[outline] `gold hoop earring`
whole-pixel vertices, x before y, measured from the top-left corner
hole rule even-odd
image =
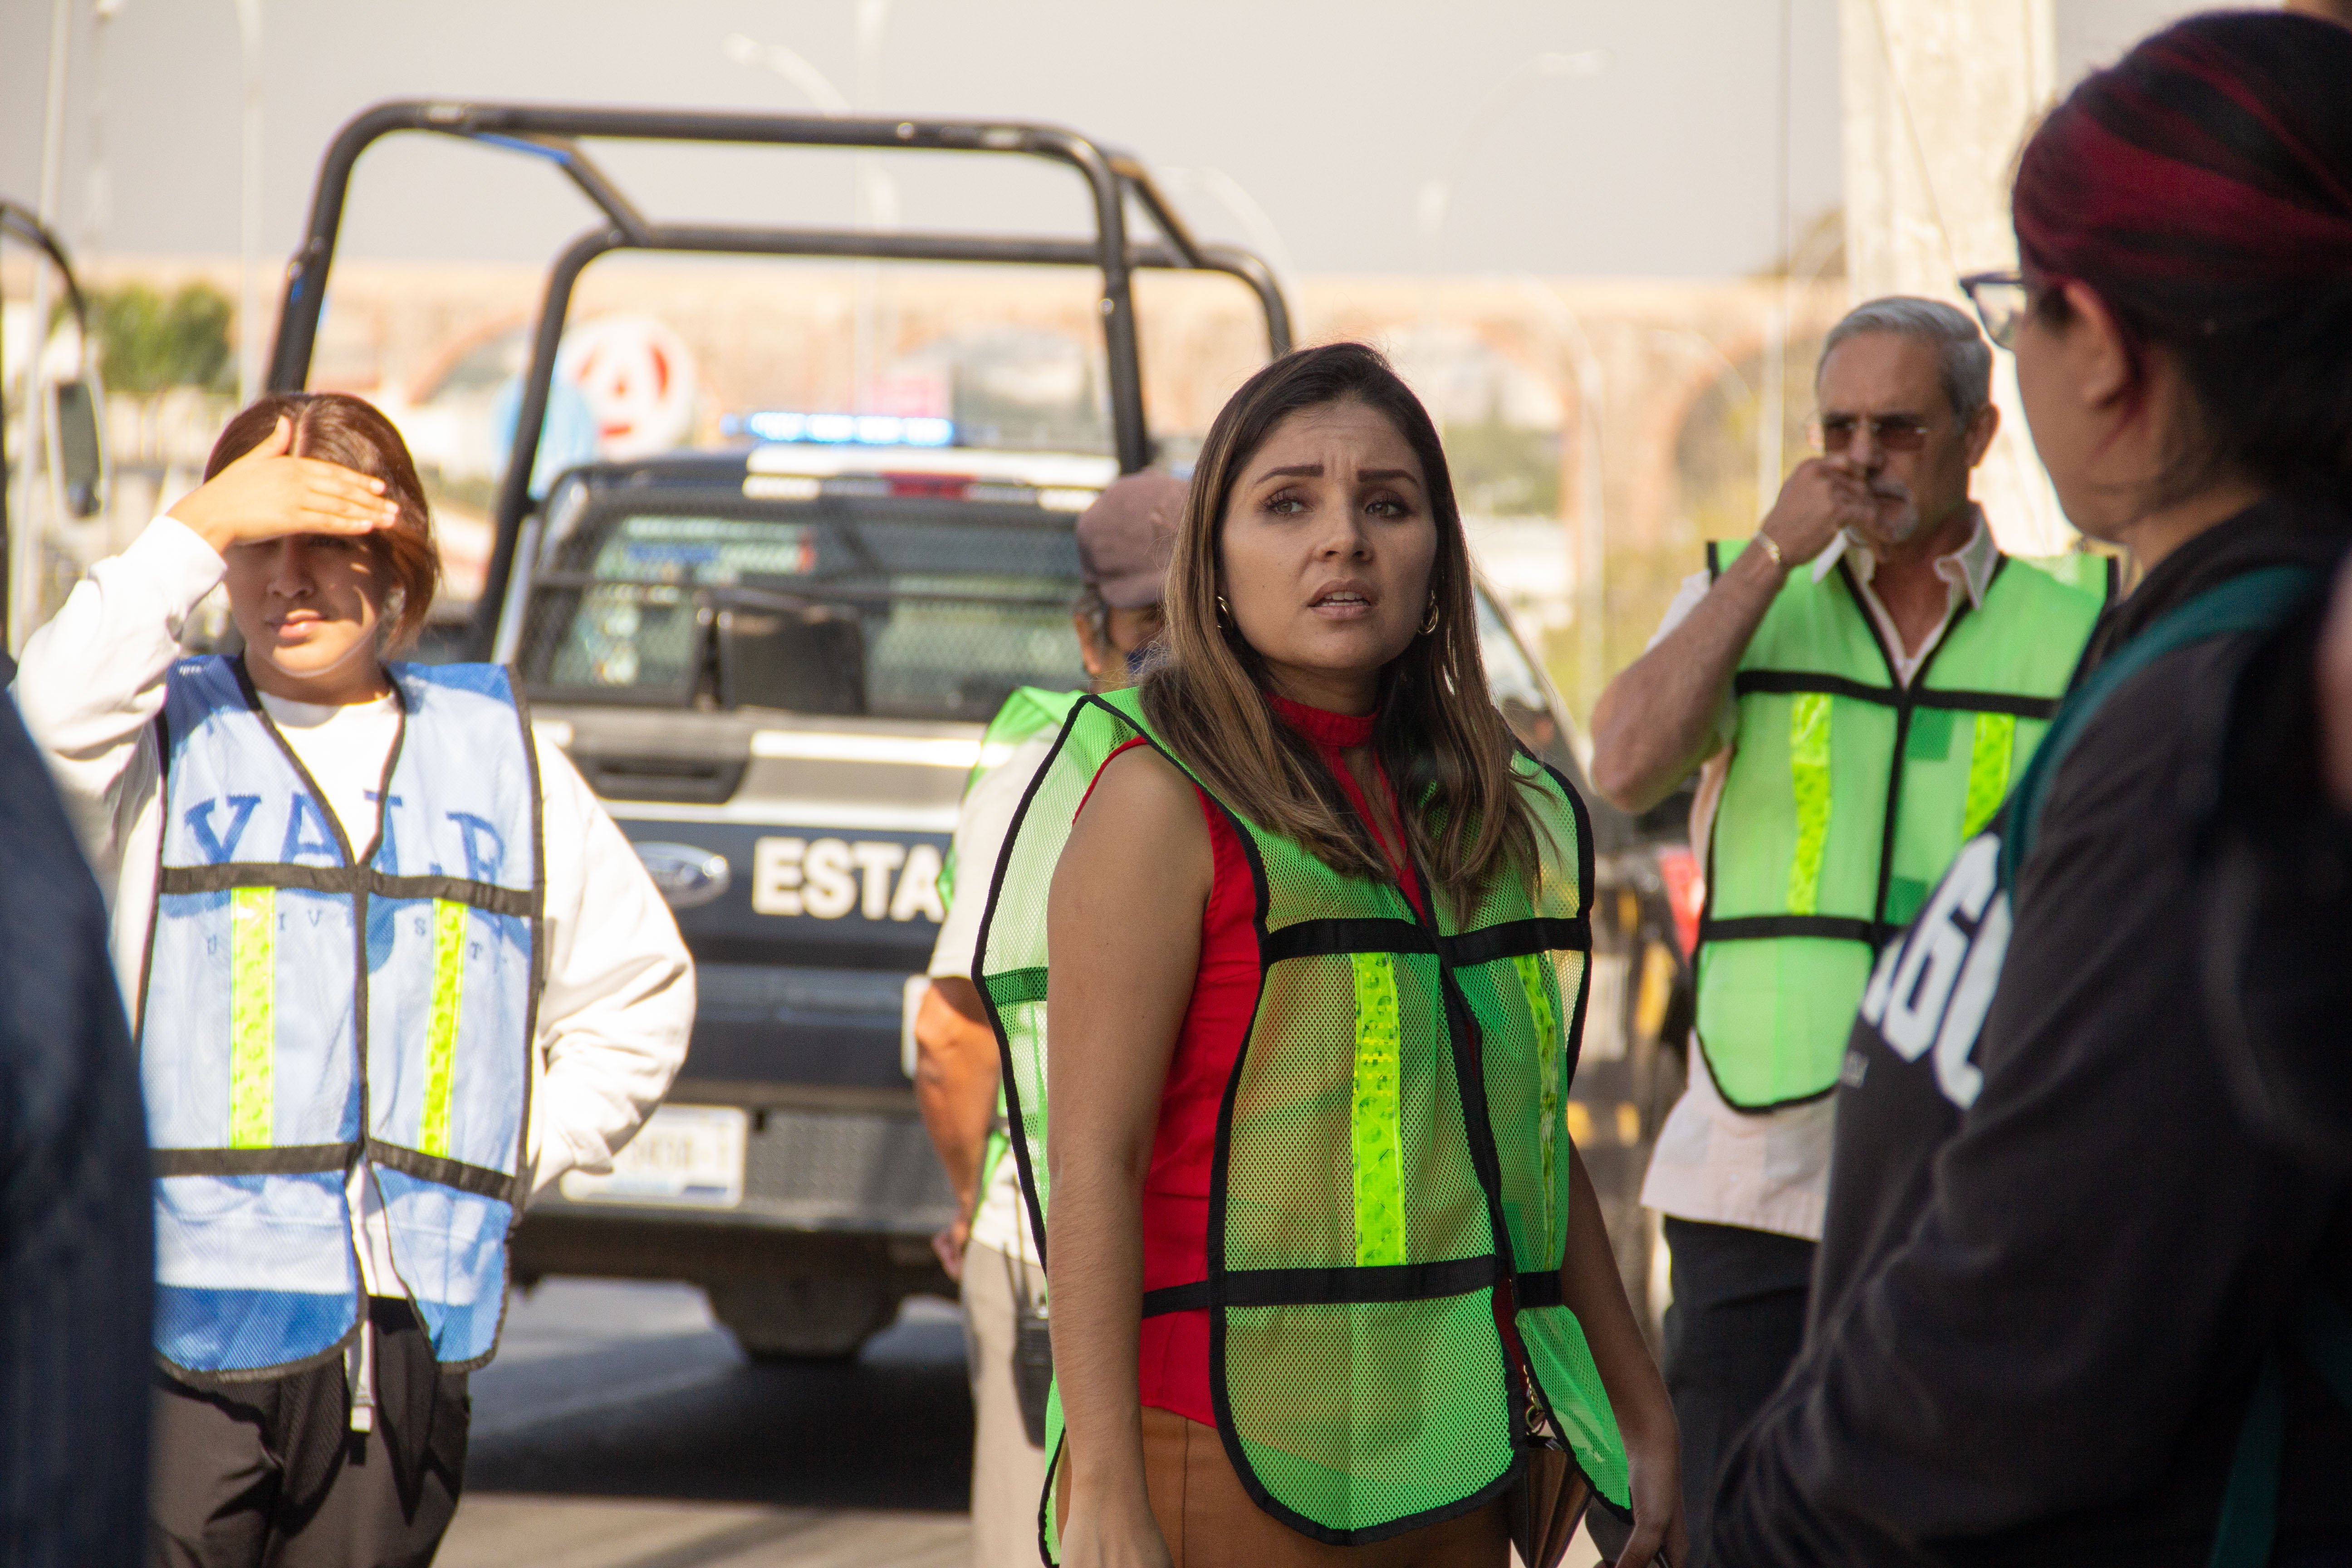
[[[1423,636],[1431,635],[1436,630],[1440,618],[1440,606],[1436,596],[1433,595],[1430,600],[1427,612],[1419,630]]]
[[[1220,626],[1223,627],[1230,628],[1235,625],[1229,604],[1223,595],[1218,595],[1213,598]]]

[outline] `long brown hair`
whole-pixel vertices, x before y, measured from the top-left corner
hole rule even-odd
[[[382,480],[399,510],[394,525],[364,534],[362,542],[399,598],[382,606],[391,620],[384,644],[386,652],[397,652],[413,643],[424,626],[441,574],[427,501],[411,455],[397,429],[373,405],[343,393],[268,394],[232,417],[216,440],[205,468],[205,480],[266,441],[281,417],[292,421],[291,454],[328,461]]]
[[[1437,621],[1383,669],[1372,744],[1399,791],[1408,846],[1423,874],[1457,911],[1466,910],[1498,871],[1533,874],[1535,825],[1512,773],[1513,737],[1490,698],[1479,647],[1471,563],[1438,432],[1417,397],[1375,349],[1346,342],[1295,352],[1265,367],[1238,390],[1216,417],[1200,453],[1171,563],[1162,658],[1140,679],[1142,703],[1154,729],[1223,803],[1267,831],[1289,839],[1339,873],[1385,880],[1390,864],[1309,742],[1276,717],[1266,698],[1263,660],[1219,616],[1222,528],[1232,494],[1244,469],[1282,419],[1303,410],[1357,401],[1387,416],[1421,462],[1437,536],[1430,584]]]

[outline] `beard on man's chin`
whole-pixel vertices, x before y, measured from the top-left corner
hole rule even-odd
[[[1899,481],[1882,477],[1870,482],[1869,489],[1873,499],[1882,503],[1899,503],[1891,513],[1882,505],[1868,531],[1877,543],[1891,547],[1905,544],[1920,531],[1924,520],[1916,500],[1907,486]]]

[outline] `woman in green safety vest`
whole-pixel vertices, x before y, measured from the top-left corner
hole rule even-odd
[[[2312,676],[2326,590],[2352,539],[2352,30],[2301,16],[2250,11],[2189,17],[2084,80],[2039,126],[2018,162],[2012,206],[2022,270],[1967,279],[1990,338],[2011,351],[2035,443],[2069,518],[2087,534],[2127,547],[2144,574],[2097,630],[2078,677],[1998,816],[1961,849],[1912,922],[1875,957],[1842,1062],[1826,1215],[1801,1355],[1729,1455],[1714,1507],[1712,1550],[1746,1568],[1862,1563],[2318,1568],[2352,1562],[2352,1156],[2345,1127],[2352,820],[2323,795]]]
[[[1000,1037],[1024,1185],[1045,1240],[1057,1384],[1042,1544],[1073,1568],[1196,1563],[1502,1564],[1514,1537],[1536,1568],[1554,1563],[1588,1494],[1633,1530],[1620,1561],[1635,1566],[1682,1555],[1675,1424],[1619,1280],[1594,1194],[1564,1121],[1585,1004],[1592,848],[1584,806],[1562,778],[1517,749],[1488,695],[1476,643],[1469,560],[1442,448],[1426,412],[1376,352],[1339,343],[1286,356],[1255,375],[1220,413],[1202,452],[1170,574],[1166,652],[1132,689],[1077,705],[1010,835],[981,938],[981,989]]]

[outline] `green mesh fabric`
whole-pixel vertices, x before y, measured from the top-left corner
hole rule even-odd
[[[1533,877],[1491,887],[1465,919],[1425,930],[1396,887],[1342,877],[1286,843],[1242,824],[1265,886],[1260,921],[1279,957],[1269,964],[1234,1085],[1223,1151],[1222,1288],[1297,1292],[1297,1304],[1226,1306],[1217,1387],[1248,1480],[1276,1513],[1342,1540],[1375,1540],[1474,1497],[1509,1470],[1518,1422],[1489,1287],[1463,1289],[1464,1270],[1418,1277],[1407,1300],[1346,1301],[1356,1270],[1373,1269],[1391,1291],[1400,1268],[1466,1263],[1472,1279],[1493,1271],[1499,1242],[1509,1249],[1505,1270],[1558,1268],[1570,1209],[1564,1117],[1587,968],[1582,952],[1527,951],[1527,921],[1585,915],[1578,812],[1554,779],[1522,759],[1539,820],[1542,863]],[[1008,1097],[1034,1183],[1045,1182],[1045,894],[1077,806],[1106,756],[1144,730],[1137,698],[1126,692],[1076,709],[1009,840],[977,965],[1012,1062]],[[1551,1308],[1530,1316],[1563,1320],[1529,1368],[1590,1473],[1622,1476],[1613,1423],[1571,1315]],[[1473,1154],[1447,1004],[1448,981],[1468,1012],[1500,1172],[1506,1235],[1498,1239]],[[1450,966],[1426,947],[1494,926],[1517,928],[1521,949]]]
[[[1015,689],[986,727],[976,760],[967,774],[962,793],[968,797],[979,782],[1004,763],[1022,744],[1047,730],[1060,727],[1085,693],[1025,687]],[[937,889],[942,900],[953,899],[960,868],[951,845],[937,879]],[[985,897],[984,879],[993,868],[982,868],[977,874],[983,879],[982,890],[976,896]]]
[[[1359,1248],[1395,1223],[1384,1215],[1360,1216],[1355,1102],[1359,1018],[1354,1010],[1356,954],[1293,958],[1272,965],[1234,1094],[1226,1183],[1225,1267],[1234,1270],[1346,1268],[1363,1262]],[[1405,1194],[1401,1254],[1377,1259],[1386,1263],[1424,1263],[1482,1257],[1493,1249],[1483,1194],[1469,1163],[1461,1104],[1444,1034],[1424,1026],[1397,1028],[1395,1142]],[[1393,979],[1398,1018],[1425,1020],[1437,1006],[1438,963],[1432,954],[1377,954]]]
[[[1584,954],[1565,953],[1502,960],[1456,970],[1456,982],[1484,1037],[1483,1062],[1488,1117],[1496,1131],[1504,1214],[1511,1236],[1515,1273],[1556,1269],[1564,1252],[1570,1170],[1565,1145],[1569,1077],[1565,1051],[1558,1035],[1538,1034],[1525,982],[1529,968],[1544,986],[1542,1008],[1555,1019],[1569,1017],[1583,980]]]
[[[1521,1310],[1517,1317],[1520,1336],[1573,1455],[1595,1487],[1619,1508],[1630,1507],[1629,1476],[1622,1438],[1590,1349],[1573,1313],[1565,1306]]]
[[[1448,1507],[1491,1485],[1511,1464],[1511,1418],[1505,1369],[1486,1290],[1446,1298],[1394,1303],[1230,1310],[1225,1316],[1225,1366],[1234,1424],[1255,1477],[1279,1503],[1328,1531],[1355,1533]]]

